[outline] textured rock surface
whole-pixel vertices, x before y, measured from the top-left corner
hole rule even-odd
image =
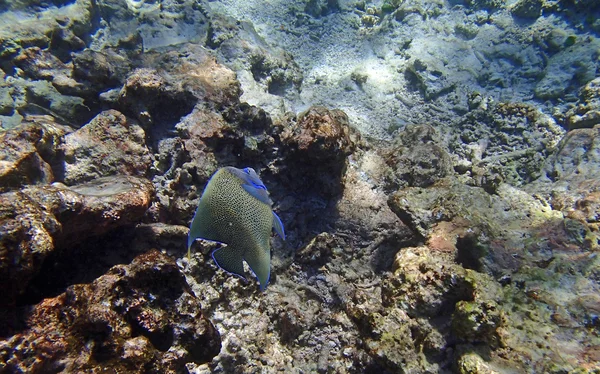
[[[485,186],[490,184],[489,180],[497,178],[513,185],[521,185],[532,181],[538,177],[540,172],[540,166],[544,159],[556,146],[564,134],[564,130],[548,117],[529,105],[517,103],[488,103],[478,95],[471,97],[471,103],[476,103],[478,108],[466,114],[458,123],[454,124],[451,132],[450,151],[460,159],[455,168],[460,174],[469,174],[472,178],[472,185]]]
[[[114,110],[109,110],[101,113],[86,125],[74,132],[64,137],[64,143],[61,148],[64,156],[64,175],[62,181],[68,185],[78,184],[102,177],[113,175],[120,175],[145,176],[152,162],[152,156],[146,146],[144,130],[134,121]]]
[[[566,114],[567,119],[566,121],[569,129],[582,128],[590,128],[600,124],[600,78],[596,78],[583,87],[580,92],[580,104],[569,110]]]
[[[214,58],[205,50],[197,45],[190,44],[186,46],[186,54],[182,59],[178,52],[160,53],[150,53],[144,56],[144,64],[154,68],[144,68],[133,71],[128,77],[120,92],[118,101],[124,112],[133,116],[146,126],[163,126],[176,124],[182,116],[189,114],[198,102],[216,109],[222,109],[239,102],[240,88],[233,72],[224,66],[217,63]],[[153,131],[157,135],[162,135],[157,131]],[[173,59],[178,62],[173,65]]]
[[[189,293],[185,279],[174,260],[155,250],[139,256],[129,265],[121,265],[114,267],[91,284],[74,285],[57,297],[44,300],[24,316],[26,328],[0,343],[3,371],[37,373],[61,371],[69,372],[107,370],[141,373],[151,372],[176,373],[184,371],[186,362],[200,364],[208,361],[219,352],[221,345],[219,333],[202,314],[195,296]]]
[[[0,273],[3,297],[1,301],[3,305],[12,305],[15,299],[27,286],[28,282],[39,270],[48,254],[68,246],[72,246],[91,236],[103,234],[116,227],[133,224],[140,220],[149,206],[154,194],[154,188],[150,182],[133,177],[111,177],[106,179],[98,179],[90,183],[69,187],[60,184],[26,188],[15,192],[10,192],[0,195],[0,230],[1,234],[0,249]]]
[[[448,152],[438,145],[440,143],[437,139],[434,128],[427,125],[419,125],[415,126],[407,126],[403,131],[399,133],[399,138],[396,145],[391,148],[386,156],[386,160],[388,164],[392,169],[392,173],[389,177],[389,189],[396,189],[401,186],[404,187],[408,186],[425,187],[433,184],[438,180],[451,174],[452,172],[452,164]]]
[[[346,157],[352,153],[355,146],[355,139],[353,139],[346,114],[339,110],[331,110],[324,107],[313,107],[299,115],[296,121],[291,123],[289,127],[285,127],[281,135],[281,140],[288,155],[287,166],[299,181],[303,181],[301,188],[304,190],[315,191],[326,196],[336,196],[342,189],[341,180],[346,167]],[[309,171],[310,177],[304,173],[305,169]]]
[[[597,62],[595,61],[600,45],[600,40],[596,39],[588,39],[571,46],[551,57],[544,72],[544,77],[537,84],[535,88],[535,95],[541,99],[555,99],[563,96],[571,85],[583,86],[596,77]]]
[[[0,142],[2,146],[2,152],[0,156],[0,193],[13,189],[17,189],[29,184],[51,183],[56,179],[52,168],[57,166],[57,158],[63,135],[70,130],[55,123],[52,118],[44,117],[35,117],[17,127],[5,132],[0,132]]]

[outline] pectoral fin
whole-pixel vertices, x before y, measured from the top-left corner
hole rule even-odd
[[[236,275],[240,277],[245,280],[244,273],[243,260],[242,251],[237,250],[231,247],[223,247],[213,251],[212,256],[217,265],[224,270],[228,272]]]
[[[270,278],[270,249],[264,250],[260,249],[256,249],[247,251],[245,255],[245,259],[251,269],[257,278],[260,284],[260,290],[263,291],[265,290]]]
[[[242,184],[242,186],[249,194],[257,199],[262,202],[271,206],[272,202],[270,198],[266,189],[261,187],[258,187],[254,185],[244,184]]]
[[[279,235],[281,239],[285,240],[285,234],[283,225],[281,220],[274,211],[273,213],[273,227],[278,235]]]

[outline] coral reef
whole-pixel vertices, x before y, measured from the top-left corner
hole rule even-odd
[[[595,372],[600,370],[599,338],[600,158],[599,8],[597,2],[526,0],[408,1],[293,0],[277,3],[246,1],[21,0],[0,3],[0,334],[0,372],[233,372],[404,373]],[[287,241],[273,240],[271,278],[266,292],[257,292],[256,284],[225,274],[210,257],[219,244],[199,240],[192,258],[185,257],[185,241],[199,196],[214,171],[223,166],[253,167],[268,187],[274,208],[286,227]]]

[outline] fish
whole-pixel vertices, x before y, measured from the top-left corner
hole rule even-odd
[[[243,261],[247,263],[259,282],[261,291],[265,290],[270,278],[270,262],[271,256],[270,239],[272,228],[285,242],[285,233],[282,221],[272,209],[273,203],[269,196],[268,190],[254,169],[248,167],[241,169],[229,166],[218,169],[209,180],[202,194],[188,233],[188,261],[191,255],[191,247],[194,241],[199,238],[227,245],[212,251],[212,258],[221,269],[238,276],[245,280]]]

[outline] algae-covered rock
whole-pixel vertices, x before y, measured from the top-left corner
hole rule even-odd
[[[518,17],[527,18],[536,18],[540,16],[542,12],[544,6],[545,0],[519,0],[511,5],[510,9],[513,14]]]
[[[267,54],[263,51],[254,54],[250,57],[251,71],[255,80],[265,84],[269,93],[279,95],[283,95],[287,90],[292,89],[299,90],[302,83],[303,77],[301,70],[290,55],[286,54],[281,57],[277,57]]]
[[[486,300],[482,302],[460,300],[455,306],[455,310],[452,316],[452,329],[454,333],[460,340],[473,343],[484,342],[493,347],[498,347],[500,343],[500,339],[497,333],[497,329],[501,326],[503,321],[502,312],[496,302],[492,300]]]
[[[460,355],[456,362],[455,369],[457,373],[462,374],[498,374],[500,371],[493,370],[487,362],[476,351],[477,349],[473,347],[469,347],[472,349],[464,351],[466,351]]]
[[[0,54],[0,59],[6,61],[18,54],[20,49],[35,46],[45,48],[51,45],[51,50],[59,55],[68,54],[80,44],[75,39],[71,39],[73,43],[60,44],[62,43],[51,44],[59,40],[63,30],[76,36],[80,41],[88,38],[97,23],[95,21],[97,8],[93,1],[85,0],[78,0],[66,2],[58,2],[58,7],[41,8],[38,12],[26,11],[20,11],[18,6],[14,11],[2,12],[0,18],[3,26],[0,30],[0,44],[5,47]],[[63,41],[69,38],[62,38]]]
[[[448,345],[460,339],[469,339],[460,332],[455,333],[450,328],[453,317],[466,324],[462,315],[452,315],[464,303],[493,306],[503,295],[501,288],[489,276],[465,269],[453,263],[451,254],[437,252],[425,247],[411,247],[400,250],[396,256],[392,274],[384,279],[381,287],[355,288],[351,303],[345,304],[346,311],[356,323],[364,340],[369,353],[382,368],[394,372],[408,373],[422,370],[437,371],[444,365]],[[475,337],[480,343],[493,341],[500,324],[484,323],[486,328],[474,329],[470,336]],[[497,309],[482,307],[478,316],[480,321],[494,322],[498,313]],[[465,316],[466,321],[471,317]]]
[[[500,9],[505,5],[506,1],[507,0],[467,0],[466,2],[469,6],[474,8],[477,9],[485,9],[493,11],[494,10]]]
[[[497,175],[504,182],[517,186],[533,181],[540,176],[540,166],[545,156],[553,150],[564,134],[564,130],[560,127],[550,118],[531,105],[520,103],[491,103],[470,112],[453,125],[455,129],[449,145],[450,151],[461,159],[462,163],[458,169],[463,175],[468,171],[472,179],[471,183],[478,186],[489,186],[491,191],[497,189],[489,182]]]
[[[579,92],[580,99],[580,103],[565,114],[567,124],[569,129],[586,128],[592,128],[600,123],[600,78],[596,78],[585,85]]]
[[[394,264],[394,275],[384,282],[382,292],[385,305],[394,305],[405,310],[411,317],[424,316],[430,317],[439,316],[446,316],[449,320],[459,301],[471,302],[475,301],[479,302],[497,299],[502,296],[501,289],[489,276],[472,271],[453,263],[452,255],[432,251],[426,247],[415,247],[401,250],[396,256]],[[441,262],[445,266],[439,266]]]

